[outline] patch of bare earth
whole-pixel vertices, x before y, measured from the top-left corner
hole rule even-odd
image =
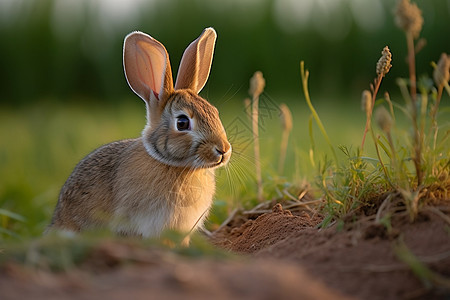
[[[0,299],[145,299],[346,299],[312,278],[304,271],[286,262],[269,259],[257,259],[247,260],[239,259],[225,260],[203,259],[191,260],[153,249],[145,249],[131,245],[115,242],[102,244],[94,250],[80,267],[69,271],[56,273],[42,270],[33,270],[17,264],[8,264],[0,268]]]
[[[359,299],[450,299],[450,226],[448,214],[437,213],[434,209],[422,212],[416,221],[411,223],[406,216],[399,215],[392,218],[393,230],[388,231],[385,226],[376,224],[373,220],[357,222],[338,231],[335,226],[320,230],[315,225],[320,221],[305,214],[293,215],[278,204],[272,212],[264,214],[239,226],[234,226],[232,221],[211,238],[214,244],[238,253],[244,253],[258,259],[274,259],[298,267],[314,279],[319,281],[328,287],[345,295]],[[401,261],[394,251],[400,242],[406,246],[413,254],[443,281],[439,285],[419,280],[407,265]]]
[[[53,272],[48,270],[28,268],[16,263],[7,263],[0,267],[0,299],[218,299],[450,299],[450,220],[448,207],[424,210],[413,224],[405,215],[397,214],[391,218],[392,229],[388,231],[385,226],[377,224],[371,216],[356,222],[350,222],[339,231],[335,225],[324,230],[316,227],[323,219],[312,210],[304,209],[285,210],[278,204],[270,211],[253,211],[236,214],[210,236],[210,242],[219,247],[240,254],[237,259],[212,258],[190,259],[178,255],[127,241],[105,241],[94,247],[79,265],[65,272]],[[395,251],[399,244],[405,246],[438,277],[439,282],[422,282],[398,256]]]

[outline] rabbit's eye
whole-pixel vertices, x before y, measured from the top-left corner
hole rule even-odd
[[[183,131],[190,130],[190,121],[188,117],[184,115],[182,115],[177,117],[177,130],[179,131]]]

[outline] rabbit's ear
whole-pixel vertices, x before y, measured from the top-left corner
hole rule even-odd
[[[165,48],[161,43],[150,36],[141,32],[133,32],[126,36],[124,41],[123,60],[125,75],[128,83],[132,90],[145,101],[149,102],[153,94],[158,100],[167,98],[174,91],[171,69],[168,54]]]
[[[206,28],[198,38],[189,45],[185,51],[181,60],[175,85],[175,89],[183,89],[187,88],[199,93],[204,86],[209,76],[213,55],[216,37],[217,37],[215,30],[212,28]]]

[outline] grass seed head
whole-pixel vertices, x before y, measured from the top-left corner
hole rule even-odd
[[[434,68],[433,77],[435,82],[438,87],[442,85],[442,86],[450,80],[450,58],[446,53],[442,53],[440,58],[435,69]]]
[[[260,95],[261,95],[264,90],[265,84],[265,80],[263,77],[263,76],[262,72],[258,71],[256,71],[253,76],[250,80],[250,85],[249,94],[255,96],[253,97],[257,97]]]
[[[387,110],[384,106],[381,106],[376,109],[375,114],[375,119],[380,129],[386,133],[389,133],[391,129],[393,122],[391,116]]]
[[[392,59],[392,55],[387,45],[382,51],[382,57],[378,60],[376,68],[376,71],[377,75],[384,77],[389,71],[392,66],[391,63]]]
[[[415,3],[411,3],[410,0],[398,0],[396,9],[395,10],[395,21],[398,27],[407,32],[411,33],[414,38],[418,38],[424,22],[424,20],[422,16],[422,12]]]
[[[286,104],[282,103],[280,106],[281,113],[280,118],[281,116],[281,122],[283,130],[284,131],[290,132],[292,130],[293,124],[292,119],[292,115],[290,110]]]
[[[365,90],[362,92],[361,103],[361,109],[366,112],[370,111],[371,110],[372,100],[372,95],[370,91],[369,90]]]

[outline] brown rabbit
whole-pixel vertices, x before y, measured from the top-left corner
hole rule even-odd
[[[153,237],[157,236],[165,229],[172,229],[187,233],[202,225],[211,205],[215,189],[214,169],[227,163],[231,155],[231,147],[220,119],[217,109],[198,94],[205,84],[210,72],[216,36],[214,29],[208,27],[184,52],[180,65],[176,83],[174,88],[168,53],[162,44],[150,36],[140,32],[133,32],[125,38],[123,59],[126,78],[132,90],[145,101],[147,109],[147,124],[140,138],[118,141],[103,146],[95,150],[78,163],[62,188],[49,229],[55,228],[78,232],[84,229],[97,228],[107,228],[119,234]]]

